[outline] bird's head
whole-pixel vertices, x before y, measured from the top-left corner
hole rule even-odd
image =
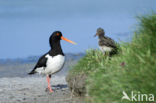
[[[50,37],[49,42],[50,40],[50,44],[55,42],[55,43],[61,40],[64,40],[70,43],[75,44],[76,44],[76,43],[64,37],[63,36],[61,32],[59,31],[55,31],[55,33],[54,31]]]
[[[96,34],[95,33],[94,37],[99,36],[104,36],[105,34],[104,29],[100,28],[98,28]]]

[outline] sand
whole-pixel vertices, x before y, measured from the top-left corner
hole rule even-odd
[[[52,86],[52,89],[55,91],[52,93],[50,93],[46,91],[47,84],[46,79],[46,77],[36,76],[32,76],[30,77],[23,77],[25,78],[18,77],[14,77],[10,78],[6,77],[0,78],[0,103],[82,103],[82,99],[79,97],[73,97],[72,93],[70,91],[67,86],[67,84],[65,80],[65,76],[52,76],[51,82]]]

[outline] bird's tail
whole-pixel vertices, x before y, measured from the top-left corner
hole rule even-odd
[[[27,74],[31,75],[37,73],[35,72],[37,71],[33,70],[29,73]]]

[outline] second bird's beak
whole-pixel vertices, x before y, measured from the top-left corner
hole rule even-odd
[[[61,39],[67,41],[68,42],[76,45],[76,43],[70,40],[69,40],[66,38],[62,36],[61,35]]]
[[[94,36],[95,38],[97,36],[97,32]]]

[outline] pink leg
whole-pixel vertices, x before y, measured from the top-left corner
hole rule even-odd
[[[48,88],[50,93],[51,93],[54,91],[51,89],[50,80],[49,76],[47,76]]]

